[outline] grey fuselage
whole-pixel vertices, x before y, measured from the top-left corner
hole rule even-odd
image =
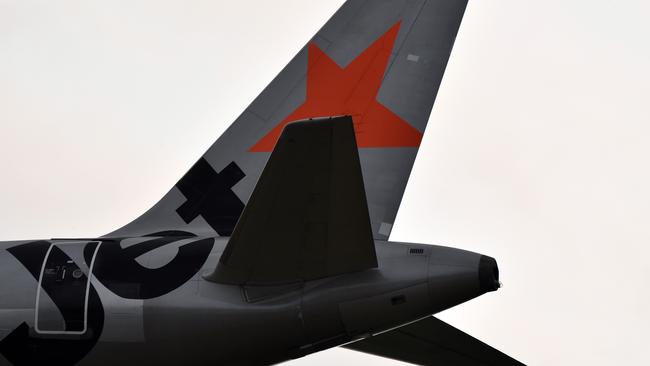
[[[447,247],[379,241],[375,242],[379,268],[306,282],[246,287],[220,284],[206,280],[203,276],[214,269],[228,241],[227,237],[205,238],[191,237],[151,237],[147,238],[80,240],[60,240],[0,243],[0,365],[31,365],[49,361],[56,365],[134,365],[138,364],[177,365],[272,364],[343,344],[417,320],[498,288],[498,270],[494,259],[474,253]],[[86,277],[91,266],[93,275]]]

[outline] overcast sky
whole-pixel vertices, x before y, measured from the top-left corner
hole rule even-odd
[[[391,240],[450,245],[490,255],[498,259],[505,288],[440,314],[441,318],[530,365],[649,365],[648,334],[650,327],[650,192],[650,102],[650,4],[646,1],[577,0],[571,1],[473,0],[468,7],[392,235]],[[343,2],[338,0],[210,1],[38,1],[0,0],[0,240],[100,236],[130,221],[158,200],[215,140]],[[397,364],[391,361],[337,349],[293,361],[291,365]]]

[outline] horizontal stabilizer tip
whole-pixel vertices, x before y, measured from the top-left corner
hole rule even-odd
[[[377,263],[352,118],[344,116],[294,122],[285,127],[238,222],[215,271],[207,279],[221,283],[244,285],[270,285],[312,280],[377,267]]]

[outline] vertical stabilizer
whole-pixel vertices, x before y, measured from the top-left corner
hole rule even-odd
[[[346,2],[185,175],[155,206],[131,223],[108,235],[115,236],[137,236],[167,230],[180,230],[200,235],[230,236],[247,202],[284,126],[293,121],[310,118],[347,115],[352,116],[366,192],[373,238],[386,240],[390,233],[468,0],[352,0]]]

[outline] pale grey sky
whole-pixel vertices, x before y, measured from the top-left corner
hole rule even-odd
[[[650,327],[650,249],[650,171],[650,114],[647,99],[650,94],[650,4],[646,1],[470,0],[391,239],[454,246],[497,257],[506,287],[441,314],[441,318],[530,365],[573,365],[650,364],[647,331]],[[0,240],[102,235],[132,220],[161,197],[208,147],[343,2],[338,0],[312,2],[283,0],[246,2],[222,1],[0,1]],[[365,364],[390,365],[396,362],[336,349],[295,361],[291,365]]]

